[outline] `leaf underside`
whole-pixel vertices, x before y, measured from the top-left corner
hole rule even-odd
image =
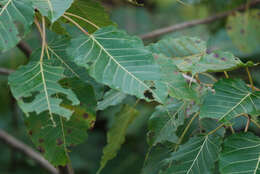
[[[160,68],[155,64],[151,53],[145,49],[141,40],[136,37],[129,36],[124,32],[111,26],[98,30],[93,34],[88,36],[86,35],[81,35],[71,40],[71,44],[67,51],[70,56],[77,65],[82,66],[88,69],[91,76],[97,81],[128,94],[137,96],[137,97],[151,101],[152,100],[162,101],[157,93],[156,94],[146,82],[149,82],[160,79]]]

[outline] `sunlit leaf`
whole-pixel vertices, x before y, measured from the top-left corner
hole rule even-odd
[[[39,114],[47,110],[52,120],[54,114],[62,116],[69,119],[73,112],[72,111],[61,106],[62,99],[55,96],[55,95],[60,94],[64,94],[72,103],[72,105],[78,105],[79,101],[74,93],[69,89],[65,89],[57,82],[63,78],[64,78],[64,68],[60,66],[52,66],[51,61],[46,60],[42,61],[32,61],[28,64],[19,68],[16,72],[12,73],[9,77],[9,84],[11,88],[12,93],[17,100],[19,105],[23,111],[27,114],[33,112]]]
[[[160,79],[160,68],[155,64],[151,53],[146,50],[141,40],[136,37],[127,35],[126,33],[111,26],[103,28],[88,36],[86,35],[81,35],[72,39],[71,44],[67,51],[71,55],[71,59],[78,65],[89,69],[90,75],[97,81],[128,94],[135,95],[140,98],[146,99],[150,101],[153,100],[162,101],[157,93],[152,90],[150,86],[145,82],[152,82],[150,81]]]

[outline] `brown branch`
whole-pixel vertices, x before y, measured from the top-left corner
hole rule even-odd
[[[204,19],[202,19],[194,20],[177,24],[167,27],[155,30],[146,34],[140,35],[140,36],[143,40],[148,39],[155,38],[165,34],[183,29],[193,27],[200,24],[205,24],[213,22],[217,20],[228,16],[237,11],[245,10],[247,7],[256,5],[256,4],[260,3],[260,0],[254,0],[247,5],[247,4],[242,5],[234,9],[208,17]]]
[[[52,174],[59,174],[59,171],[54,167],[46,160],[42,157],[40,153],[36,152],[30,147],[22,142],[13,137],[4,131],[5,130],[0,129],[0,140],[1,140],[8,145],[16,150],[17,150],[23,153],[29,157],[34,160],[40,165]]]
[[[13,70],[12,70],[4,68],[0,68],[0,75],[9,75],[13,72],[15,71]]]
[[[22,41],[20,41],[17,45],[18,48],[25,54],[27,58],[29,58],[32,52],[31,48],[30,47],[26,42]]]

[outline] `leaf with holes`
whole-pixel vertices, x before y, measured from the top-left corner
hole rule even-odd
[[[129,106],[125,105],[120,112],[116,115],[116,119],[110,130],[108,131],[107,136],[107,144],[103,150],[103,154],[100,167],[97,173],[100,173],[101,171],[105,166],[108,161],[112,159],[117,155],[117,151],[118,151],[125,140],[125,135],[128,127],[131,123],[138,115],[138,111],[133,108]]]
[[[98,2],[94,0],[87,0],[89,1],[83,0],[75,0],[71,7],[70,7],[65,15],[69,16],[70,17],[74,20],[81,26],[84,28],[86,28],[89,33],[93,33],[95,31],[99,28],[111,25],[115,25],[110,19],[108,14],[105,10],[101,5],[100,2]]]
[[[213,88],[215,89],[215,93],[211,93],[206,96],[203,105],[201,106],[200,117],[202,118],[206,117],[208,118],[212,118],[220,120],[229,120],[233,118],[242,114],[248,114],[254,116],[260,115],[260,91],[253,92],[242,80],[238,79],[222,79],[216,83]]]
[[[48,112],[44,112],[39,115],[33,114],[35,113],[30,114],[30,117],[25,118],[25,122],[29,134],[38,151],[42,153],[45,158],[55,166],[62,165],[66,165],[69,161],[68,154],[71,148],[85,141],[87,137],[87,130],[93,128],[95,121],[95,99],[94,92],[91,86],[87,85],[83,82],[81,82],[75,79],[67,79],[63,81],[63,85],[71,85],[73,82],[73,89],[81,102],[81,106],[71,106],[69,101],[66,99],[62,105],[73,112],[73,114],[68,122],[63,116],[54,115],[54,119],[56,123],[56,127],[53,127],[52,123],[48,116]]]
[[[33,112],[39,114],[47,110],[52,120],[54,114],[56,114],[64,117],[67,119],[69,119],[73,112],[70,110],[65,108],[60,105],[63,100],[57,97],[58,94],[62,94],[66,96],[68,100],[70,100],[72,105],[78,105],[79,101],[74,93],[69,89],[65,89],[57,82],[63,78],[64,78],[64,68],[60,66],[53,66],[49,60],[42,61],[32,61],[28,64],[19,68],[16,72],[12,73],[9,77],[9,84],[11,88],[12,93],[18,101],[19,105],[23,111],[27,114]],[[55,122],[52,123],[55,125]]]
[[[135,95],[140,98],[150,100],[156,100],[160,102],[164,100],[159,97],[160,95],[153,91],[148,83],[149,82],[160,79],[160,68],[156,65],[150,52],[146,50],[141,40],[136,37],[130,36],[124,32],[115,28],[116,27],[109,26],[101,29],[90,35],[81,35],[71,40],[71,44],[67,51],[75,63],[88,69],[91,76],[97,81],[128,94]]]
[[[51,22],[55,22],[58,18],[62,16],[66,10],[70,7],[73,1],[74,0],[31,0],[35,8],[39,10],[40,11],[42,15],[48,17],[48,18]]]
[[[218,159],[218,154],[220,150],[220,146],[221,142],[220,138],[215,136],[210,135],[210,136],[207,135],[203,137],[195,137],[191,138],[188,142],[180,146],[179,150],[176,152],[171,153],[171,157],[166,160],[169,164],[170,167],[161,174],[165,174],[182,173],[184,174],[201,173],[205,174],[212,173],[213,169],[214,169],[215,163]]]
[[[260,27],[260,17],[259,19],[260,10],[248,10],[247,12],[243,13],[237,12],[233,15],[229,15],[226,27],[228,35],[229,35],[233,42],[239,49],[245,53],[250,54],[252,54],[259,53],[260,37],[260,33],[258,32]]]
[[[149,129],[148,136],[148,140],[150,145],[154,146],[158,143],[163,143],[167,141],[173,143],[177,143],[178,139],[179,139],[177,135],[176,134],[177,128],[183,124],[184,123],[185,115],[185,110],[187,106],[187,102],[173,100],[169,100],[168,99],[167,104],[161,106],[157,106],[155,111],[150,118],[148,124],[148,131]]]
[[[190,72],[193,74],[205,72],[216,72],[232,70],[240,67],[251,66],[255,65],[251,61],[245,64],[242,62],[231,53],[225,52],[218,50],[210,52],[207,49],[206,42],[194,37],[182,37],[177,39],[173,38],[169,38],[161,40],[157,43],[149,45],[147,48],[155,54],[163,54],[168,57],[172,58],[179,69],[184,72]]]
[[[6,51],[11,48],[14,47],[29,30],[30,25],[33,23],[34,10],[31,3],[29,1],[25,0],[0,0],[0,51]],[[23,27],[23,31],[18,29],[18,25],[20,25]]]
[[[224,143],[223,150],[220,155],[220,159],[219,166],[221,174],[229,174],[234,173],[245,174],[259,174],[260,172],[260,138],[251,133],[238,133],[240,134],[236,134],[232,135],[226,139]]]

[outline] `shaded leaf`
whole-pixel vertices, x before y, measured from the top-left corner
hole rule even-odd
[[[160,144],[156,146],[151,148],[151,149],[148,153],[146,157],[146,162],[145,160],[144,166],[142,170],[141,174],[158,174],[160,170],[163,166],[163,160],[169,157],[170,153],[170,151],[167,147]]]
[[[0,51],[6,51],[11,48],[15,46],[21,39],[24,35],[24,34],[28,33],[30,25],[33,23],[34,10],[31,3],[29,1],[25,0],[0,0]],[[23,25],[23,32],[19,31],[17,25],[17,24],[21,24],[22,27]]]
[[[109,107],[110,106],[114,106],[120,103],[125,99],[127,95],[121,92],[111,89],[110,91],[109,89],[109,91],[105,93],[104,98],[104,99],[98,102],[97,110],[103,110]]]
[[[253,116],[257,116],[260,111],[260,91],[253,92],[242,80],[238,79],[222,79],[216,83],[213,88],[215,89],[215,94],[211,93],[206,96],[203,105],[201,106],[200,117],[203,118],[207,117],[208,118],[212,118],[220,120],[229,120],[239,115],[243,114],[248,114]]]
[[[260,35],[259,31],[260,25],[260,21],[259,16],[260,10],[248,10],[247,12],[243,13],[237,12],[233,15],[229,15],[226,26],[227,32],[230,37],[235,45],[242,51],[245,53],[252,54],[260,51],[258,51],[260,43]]]
[[[74,0],[31,0],[35,8],[39,10],[43,16],[49,17],[47,18],[52,22],[54,22],[65,13],[65,12],[71,5],[73,1]]]
[[[229,174],[233,173],[246,174],[256,174],[260,173],[260,138],[251,133],[238,133],[240,134],[235,134],[230,136],[225,140],[223,150],[220,155],[220,170],[221,174]]]
[[[154,91],[144,82],[160,79],[159,67],[155,64],[151,53],[145,49],[141,40],[136,37],[129,36],[124,32],[117,29],[111,26],[112,27],[106,27],[96,31],[94,34],[88,36],[86,35],[81,35],[72,39],[71,44],[67,51],[75,63],[88,69],[92,77],[99,82],[108,85],[110,87],[131,95],[135,95],[140,98],[146,99],[150,101],[153,100],[162,101]]]
[[[66,165],[69,161],[68,154],[71,148],[85,141],[87,137],[87,130],[93,128],[95,121],[95,107],[96,103],[94,93],[92,87],[76,79],[67,79],[63,81],[63,85],[69,85],[73,84],[73,89],[82,104],[79,106],[71,106],[69,101],[65,100],[62,105],[74,113],[69,121],[65,120],[62,116],[54,115],[54,119],[56,123],[56,127],[53,127],[52,123],[49,118],[47,112],[42,113],[39,115],[33,114],[35,113],[30,114],[30,117],[25,118],[25,122],[29,134],[38,151],[40,151],[47,160],[56,166],[61,165]]]
[[[109,15],[105,10],[100,3],[94,0],[75,0],[71,7],[69,8],[68,12],[86,19],[89,23],[85,21],[79,19],[72,16],[68,15],[80,25],[84,28],[86,28],[89,33],[92,33],[98,29],[92,25],[94,24],[95,25],[100,28],[103,27],[111,25],[114,25],[114,23],[110,20]],[[94,23],[93,24],[89,24],[92,23]]]
[[[170,100],[165,105],[157,106],[155,111],[150,118],[148,124],[149,134],[148,132],[149,144],[153,146],[157,144],[158,143],[163,143],[167,141],[173,143],[177,143],[177,142],[179,138],[176,134],[177,128],[184,123],[185,115],[185,109],[187,105],[188,104],[182,101]]]
[[[200,137],[195,137],[191,138],[188,142],[180,146],[179,150],[176,152],[171,153],[171,157],[166,160],[171,163],[170,167],[165,171],[161,173],[163,174],[171,174],[180,173],[184,174],[201,173],[205,174],[212,173],[213,169],[214,169],[214,165],[218,158],[218,154],[220,150],[220,147],[221,141],[219,137],[210,136],[206,135],[208,136]]]
[[[125,105],[120,112],[116,115],[116,119],[115,122],[107,134],[107,144],[103,150],[103,155],[101,161],[101,165],[97,173],[100,173],[101,171],[105,166],[108,161],[112,159],[117,155],[117,151],[118,151],[125,140],[125,135],[128,127],[138,114],[138,111],[133,108],[129,106]]]

